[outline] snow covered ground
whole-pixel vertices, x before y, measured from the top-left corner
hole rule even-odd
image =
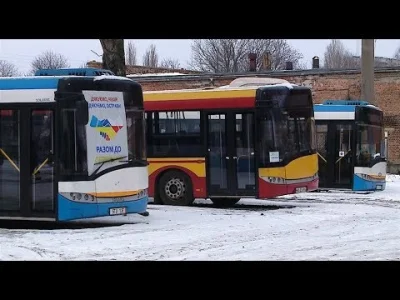
[[[247,199],[241,200],[234,209],[222,209],[212,208],[210,202],[205,200],[196,201],[197,205],[193,207],[174,207],[149,205],[150,217],[135,216],[100,218],[105,227],[95,228],[48,230],[16,229],[0,229],[0,260],[396,260],[400,259],[400,176],[389,175],[386,191],[367,194],[356,194],[343,192],[317,193],[309,193],[287,196],[267,201]],[[126,223],[120,226],[107,226],[114,223]],[[88,220],[82,223],[89,223],[94,221]]]

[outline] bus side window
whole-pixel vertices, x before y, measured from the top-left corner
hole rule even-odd
[[[201,155],[202,148],[202,144],[200,128],[200,111],[175,111],[171,112],[158,112],[152,113],[153,124],[151,125],[152,131],[151,142],[149,146],[150,152],[154,156],[196,156]]]

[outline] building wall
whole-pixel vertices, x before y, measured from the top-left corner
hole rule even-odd
[[[132,74],[139,74],[160,73],[171,73],[175,72],[185,74],[199,74],[202,72],[197,71],[189,70],[182,68],[176,69],[157,67],[149,67],[137,65],[135,66],[128,66],[130,65],[126,66],[126,71],[127,75]],[[86,63],[87,68],[88,67],[95,68],[101,68],[103,67],[101,62],[94,61],[90,61]]]
[[[344,99],[351,100],[360,99],[361,95],[361,87],[360,83],[361,75],[358,70],[344,70],[328,71],[320,69],[316,70],[292,71],[271,72],[260,74],[213,74],[172,76],[158,77],[143,77],[132,78],[140,83],[145,91],[149,91],[169,89],[185,89],[228,85],[231,81],[240,76],[249,76],[278,77],[300,85],[308,86],[312,89],[315,103],[320,103],[324,100],[331,99]],[[375,72],[375,81],[376,103],[384,111],[385,121],[385,125],[389,130],[389,171],[393,173],[399,173],[400,167],[400,68],[391,68],[387,69],[377,69]]]

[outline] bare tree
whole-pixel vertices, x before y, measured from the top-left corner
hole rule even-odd
[[[124,39],[100,39],[101,47],[102,45],[103,53],[102,58],[103,68],[112,71],[115,75],[120,76],[126,76],[125,50],[124,49]]]
[[[0,60],[0,77],[9,77],[18,76],[19,74],[18,70],[15,65],[11,63],[4,60]]]
[[[162,60],[161,65],[162,68],[177,69],[181,68],[180,67],[180,64],[178,59],[166,58]]]
[[[49,50],[44,52],[36,57],[34,59],[31,63],[31,72],[33,73],[38,70],[41,69],[54,69],[67,68],[70,66],[66,57],[61,54]]]
[[[287,61],[292,62],[294,67],[296,67],[303,55],[291,47],[286,40],[280,39],[204,39],[200,40],[194,40],[192,44],[192,58],[190,64],[191,68],[203,71],[218,72],[243,72],[249,70],[249,61],[248,54],[255,53],[257,57],[257,71],[264,68],[273,70],[284,69]]]
[[[158,55],[156,47],[154,44],[151,44],[143,56],[143,63],[142,61],[143,66],[152,67],[157,67],[158,65]]]
[[[310,69],[307,67],[307,63],[305,62],[301,62],[299,61],[296,65],[295,69],[300,70],[305,70]]]
[[[349,50],[346,49],[341,41],[334,38],[326,48],[324,55],[324,68],[331,69],[343,69],[358,68],[360,67],[360,63]]]
[[[398,47],[395,52],[394,56],[392,56],[396,59],[400,59],[400,47]]]
[[[241,63],[246,61],[249,50],[249,45],[252,40],[244,39],[205,39],[201,40],[194,40],[191,46],[192,50],[192,57],[190,65],[193,69],[197,69],[202,71],[221,72],[238,72],[241,68]]]
[[[137,55],[136,46],[132,43],[134,42],[129,41],[125,53],[126,51],[126,64],[130,66],[133,66],[137,64]]]

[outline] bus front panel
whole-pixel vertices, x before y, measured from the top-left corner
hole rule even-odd
[[[60,174],[58,204],[58,220],[62,221],[103,216],[145,212],[147,205],[148,174],[146,156],[144,108],[143,110],[141,89],[133,90],[128,86],[138,87],[133,81],[107,79],[94,85],[87,85],[75,94],[77,104],[83,98],[87,104],[87,113],[83,115],[81,105],[73,105],[73,96],[69,92],[68,99],[72,104],[66,105],[60,105],[60,121],[59,125],[62,143],[60,145]],[[62,103],[68,97],[64,97],[58,100]]]
[[[259,185],[258,198],[269,198],[289,194],[316,190],[318,186],[318,160],[315,148],[315,124],[313,116],[313,110],[310,90],[305,88],[274,87],[265,89],[258,93],[260,99],[258,107],[258,141],[259,163]]]

